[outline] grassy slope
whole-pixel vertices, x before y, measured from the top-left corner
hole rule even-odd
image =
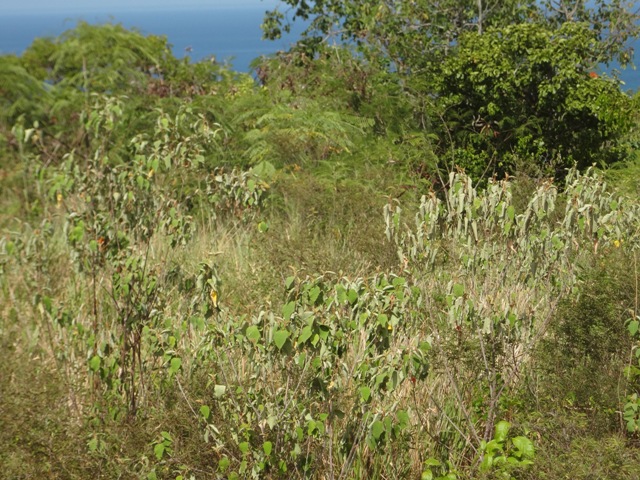
[[[452,425],[466,426],[459,400],[475,408],[479,427],[487,393],[480,388],[479,356],[466,355],[455,333],[443,348],[452,350],[451,366],[433,364],[432,369],[458,372],[464,391],[452,393],[452,381],[429,377],[414,384],[408,378],[393,392],[374,392],[368,404],[354,383],[319,385],[308,371],[298,372],[293,358],[257,351],[236,338],[252,323],[266,326],[269,312],[279,318],[290,294],[283,285],[292,274],[301,285],[308,278],[330,285],[361,279],[368,295],[366,281],[381,276],[404,275],[429,294],[424,309],[406,313],[406,325],[384,334],[391,340],[371,362],[377,366],[427,334],[445,310],[442,292],[457,267],[448,259],[423,278],[412,278],[386,238],[382,210],[392,197],[401,197],[403,208],[412,213],[423,187],[417,182],[404,189],[408,173],[391,164],[363,160],[379,146],[363,142],[356,154],[280,170],[271,185],[270,199],[259,213],[244,220],[201,210],[192,239],[182,248],[172,248],[160,234],[151,241],[148,257],[162,283],[163,316],[150,329],[145,357],[145,383],[136,417],[127,416],[122,391],[95,380],[87,366],[94,343],[90,330],[97,317],[100,325],[99,341],[117,343],[119,325],[111,293],[113,278],[108,266],[94,276],[78,272],[64,227],[65,211],[53,205],[34,211],[25,207],[24,192],[34,188],[33,176],[1,146],[4,160],[0,165],[0,240],[0,349],[4,353],[0,384],[0,478],[126,478],[227,477],[220,460],[231,458],[231,470],[241,470],[243,460],[263,478],[418,478],[428,457],[448,459],[460,478],[479,477],[477,455]],[[622,373],[631,348],[623,324],[636,303],[638,273],[632,254],[611,250],[585,267],[580,292],[564,300],[552,321],[548,342],[540,345],[521,385],[503,397],[499,412],[514,425],[514,431],[535,441],[537,452],[533,467],[513,474],[517,478],[637,478],[640,462],[636,436],[626,434],[619,415],[625,386]],[[204,327],[196,322],[199,305],[192,307],[193,290],[179,281],[194,278],[203,262],[215,265],[222,284],[219,290],[221,312],[208,318]],[[363,413],[366,409],[381,417],[401,410],[410,413],[410,423],[390,441],[368,442],[358,436],[357,428],[370,429],[374,421]],[[355,328],[338,361],[331,357],[323,368],[350,372],[330,379],[351,379],[368,339]],[[260,467],[269,430],[257,412],[262,407],[277,412],[281,430],[274,449],[290,470],[279,474],[277,464]],[[307,417],[320,415],[334,408],[347,413],[331,419],[329,432],[312,431]],[[630,194],[637,194],[636,164],[611,174]],[[291,456],[295,426],[303,427],[305,452]],[[163,431],[171,434],[170,453],[156,454]],[[215,385],[243,386],[245,391],[220,397]],[[174,353],[182,358],[178,375],[167,373]],[[346,314],[305,306],[334,321]],[[42,295],[50,296],[59,310],[52,313],[44,309]],[[253,454],[243,456],[238,447],[247,438]],[[219,432],[205,440],[207,424],[217,426]],[[534,188],[523,181],[520,195],[526,198]],[[284,408],[282,398],[290,398],[299,411]],[[9,240],[17,245],[17,254],[6,254]],[[206,422],[199,408],[206,405],[212,409]],[[51,232],[41,227],[43,217],[51,221]],[[313,459],[311,470],[305,471],[304,459]],[[301,381],[294,390],[291,378]]]

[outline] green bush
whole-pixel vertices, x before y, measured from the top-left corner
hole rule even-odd
[[[594,34],[585,24],[565,23],[556,31],[537,24],[520,24],[486,31],[482,35],[471,33],[462,36],[455,52],[446,59],[436,88],[440,97],[438,107],[443,113],[444,123],[442,127],[450,132],[454,145],[466,154],[461,158],[457,152],[448,160],[466,169],[476,177],[513,172],[517,168],[539,175],[563,176],[566,168],[576,165],[582,170],[594,163],[606,165],[622,159],[624,151],[617,142],[630,131],[632,106],[629,97],[620,91],[616,80],[595,74],[597,53]]]

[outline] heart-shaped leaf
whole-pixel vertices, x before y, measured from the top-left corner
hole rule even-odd
[[[309,324],[302,329],[302,330],[298,338],[298,342],[299,344],[303,344],[311,337],[313,330],[312,332],[312,328]]]
[[[382,435],[384,432],[384,426],[382,422],[378,420],[377,420],[373,422],[371,429],[372,434],[374,438],[374,439],[379,440]]]
[[[200,412],[204,419],[207,421],[210,415],[210,407],[209,407],[206,405],[202,405],[200,408]]]
[[[282,311],[283,318],[286,320],[290,319],[295,310],[295,302],[289,302],[283,306]]]
[[[256,343],[258,342],[261,336],[258,326],[253,325],[249,327],[248,327],[245,334],[246,336],[251,342]]]
[[[371,389],[367,386],[363,386],[358,389],[361,397],[362,401],[366,403],[369,399],[371,395]]]
[[[276,346],[280,351],[290,335],[290,332],[286,330],[279,330],[274,333],[274,335],[273,339]]]

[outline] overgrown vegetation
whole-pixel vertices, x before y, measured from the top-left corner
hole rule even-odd
[[[0,465],[6,478],[442,478],[636,478],[640,465],[639,275],[640,213],[637,180],[637,98],[622,92],[615,79],[596,72],[597,64],[629,53],[609,36],[634,36],[633,17],[618,1],[572,10],[576,18],[561,18],[563,2],[550,2],[544,15],[527,2],[488,2],[485,17],[472,9],[486,2],[441,2],[438,12],[427,2],[316,2],[314,8],[292,0],[301,16],[316,14],[315,29],[326,35],[339,17],[351,46],[331,47],[310,36],[290,52],[255,61],[256,79],[207,61],[194,64],[174,58],[165,40],[112,25],[80,25],[57,39],[39,39],[20,57],[0,56],[0,346],[5,354],[0,376]],[[278,14],[265,20],[276,34]]]

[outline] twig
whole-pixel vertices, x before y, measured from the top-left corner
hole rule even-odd
[[[199,420],[200,417],[198,415],[192,406],[188,399],[180,382],[178,377],[176,375],[176,382],[178,385],[183,397],[187,404],[189,408],[192,412],[195,417]]]

